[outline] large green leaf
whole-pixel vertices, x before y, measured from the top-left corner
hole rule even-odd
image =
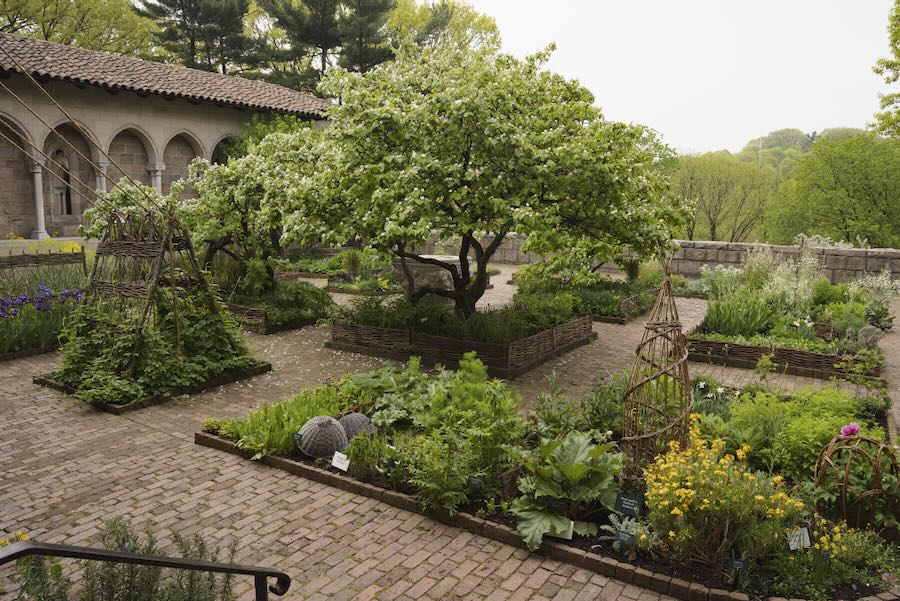
[[[537,550],[542,543],[544,535],[550,534],[555,535],[562,535],[568,530],[571,520],[564,515],[544,510],[537,504],[527,497],[519,497],[512,502],[511,510],[518,518],[517,530],[528,548],[533,551]]]

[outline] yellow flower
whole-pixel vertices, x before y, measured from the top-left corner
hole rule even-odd
[[[758,501],[764,501],[765,499],[765,497],[761,495],[755,495],[754,498]]]
[[[683,515],[683,513],[681,509],[677,507],[675,507],[669,512],[673,515],[679,516]]]
[[[676,537],[676,533],[675,532],[670,530],[668,533],[668,537],[671,539],[673,539]]]

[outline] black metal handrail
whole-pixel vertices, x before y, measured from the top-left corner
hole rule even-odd
[[[143,565],[164,568],[184,569],[195,571],[254,576],[256,597],[256,601],[267,601],[269,591],[280,596],[287,592],[292,581],[287,574],[270,568],[213,562],[115,551],[85,547],[24,541],[11,544],[0,548],[0,565],[28,556],[40,556],[59,557],[118,563]],[[268,578],[276,578],[274,585],[268,585]]]

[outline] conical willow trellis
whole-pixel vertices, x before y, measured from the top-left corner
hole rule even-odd
[[[626,477],[633,479],[639,478],[644,467],[660,454],[666,451],[670,441],[678,441],[683,447],[687,444],[690,414],[693,406],[692,391],[687,362],[688,354],[685,339],[671,287],[670,261],[663,262],[665,277],[646,325],[643,337],[637,351],[624,399],[623,434],[621,445],[627,456]]]
[[[153,207],[111,211],[106,215],[107,223],[104,234],[98,246],[85,301],[111,303],[120,315],[138,317],[135,331],[122,333],[134,336],[133,358],[129,366],[129,376],[134,377],[142,353],[146,331],[158,317],[158,295],[164,292],[172,295],[171,304],[176,332],[182,328],[178,305],[187,301],[187,297],[199,298],[221,322],[221,327],[226,328],[215,297],[197,261],[190,236],[170,209]],[[234,351],[237,346],[237,340],[230,339]],[[180,356],[182,347],[179,336],[178,351]]]

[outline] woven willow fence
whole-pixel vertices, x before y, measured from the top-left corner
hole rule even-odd
[[[688,353],[685,339],[672,292],[669,261],[664,262],[665,277],[646,325],[642,340],[638,348],[624,399],[623,436],[621,444],[629,460],[626,467],[626,478],[639,479],[643,468],[667,448],[669,441],[677,441],[683,446],[687,444],[690,413],[692,409],[692,389],[687,365]]]

